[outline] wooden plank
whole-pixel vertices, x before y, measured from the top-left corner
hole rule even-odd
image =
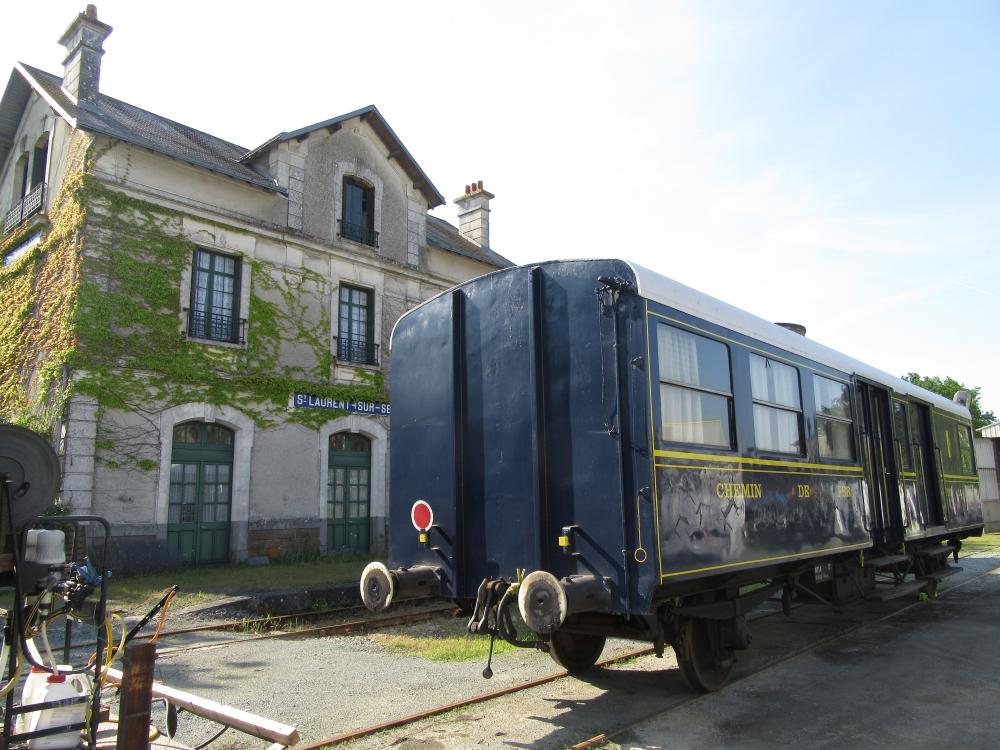
[[[296,744],[300,737],[297,729],[205,698],[169,687],[159,682],[152,682],[152,696],[166,698],[171,704],[195,714],[242,731],[250,735],[288,746]],[[122,679],[122,672],[113,668],[108,668],[107,673],[109,680],[120,683]]]
[[[119,715],[120,719],[116,745],[117,750],[135,750],[149,747],[149,733],[154,665],[156,658],[156,643],[133,643],[126,647],[124,655],[123,674]]]

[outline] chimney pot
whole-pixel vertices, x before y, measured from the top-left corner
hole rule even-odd
[[[470,184],[466,184],[464,194],[453,202],[459,207],[458,217],[459,221],[459,230],[462,236],[483,248],[489,248],[489,201],[496,196],[483,189],[483,180],[476,180]]]
[[[92,4],[88,4],[86,8],[85,14],[89,19],[93,20],[97,20],[97,11],[96,6]]]

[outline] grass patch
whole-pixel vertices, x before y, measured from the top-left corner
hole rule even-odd
[[[138,614],[154,605],[169,586],[176,584],[181,588],[171,607],[179,609],[206,603],[230,596],[283,589],[303,589],[342,584],[356,584],[365,566],[372,558],[345,559],[338,557],[321,557],[313,560],[292,563],[278,562],[265,566],[230,565],[213,567],[190,567],[153,573],[129,576],[112,576],[108,582],[109,606]]]
[[[471,635],[466,632],[466,619],[456,618],[436,625],[431,632],[387,633],[374,634],[372,638],[392,651],[440,662],[462,662],[480,660],[485,661],[489,653],[489,635]],[[527,641],[537,639],[536,635],[529,630],[518,615],[514,619],[514,625],[519,639]],[[522,650],[499,638],[494,643],[494,656],[516,650]]]
[[[440,662],[463,662],[487,659],[489,650],[489,636],[474,635],[465,634],[429,637],[406,635],[383,635],[376,636],[378,641],[393,651]],[[505,653],[516,648],[504,641],[497,639],[494,646],[494,655]]]
[[[1000,533],[985,533],[980,537],[969,537],[962,540],[962,552],[967,553],[981,552],[990,550],[1000,548]]]

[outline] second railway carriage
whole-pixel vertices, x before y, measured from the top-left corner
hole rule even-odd
[[[392,333],[390,565],[368,565],[360,585],[367,606],[378,611],[403,598],[432,594],[456,600],[471,612],[469,630],[540,648],[573,672],[594,665],[608,635],[673,645],[686,678],[697,689],[714,690],[727,680],[735,652],[751,642],[744,614],[779,591],[787,608],[795,597],[832,603],[859,596],[885,598],[934,588],[939,579],[957,570],[946,563],[966,536],[983,532],[968,409],[632,263],[616,260],[554,261],[504,270],[457,286],[405,314]],[[513,625],[516,610],[539,638],[525,641]]]

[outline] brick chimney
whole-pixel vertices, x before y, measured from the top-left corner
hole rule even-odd
[[[96,107],[99,85],[101,58],[104,53],[103,42],[112,31],[112,27],[98,20],[96,7],[90,4],[71,24],[58,43],[67,48],[67,55],[64,61],[64,74],[62,88],[78,105],[91,108]]]
[[[459,206],[459,230],[462,235],[481,247],[489,248],[489,203],[495,196],[482,188],[484,183],[480,180],[465,186],[465,194],[453,201]]]

